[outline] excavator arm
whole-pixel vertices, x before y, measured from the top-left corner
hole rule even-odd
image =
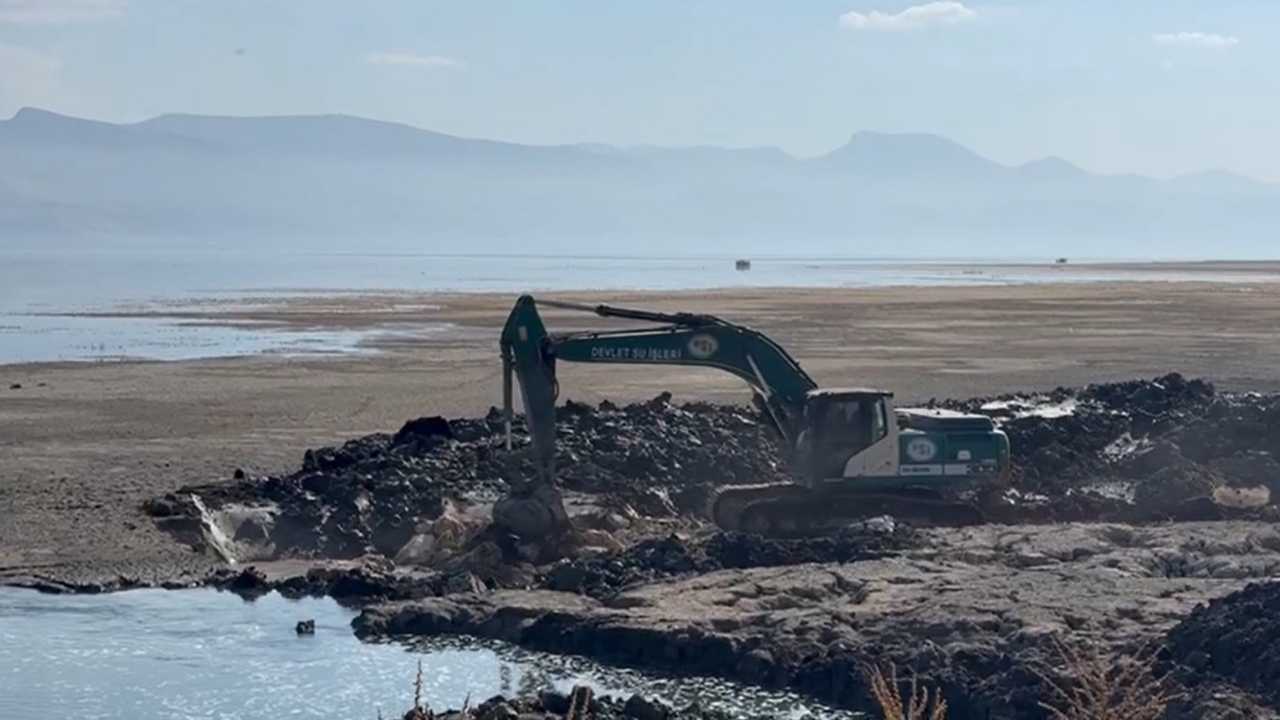
[[[685,313],[660,313],[596,305],[542,301],[543,305],[591,313],[601,317],[657,322],[656,326],[634,329],[553,334],[547,331],[533,297],[526,295],[518,299],[500,337],[504,367],[504,399],[509,445],[514,375],[518,379],[529,430],[538,462],[548,481],[554,477],[555,433],[555,404],[558,394],[556,363],[560,360],[570,362],[698,366],[719,369],[742,379],[762,398],[764,407],[785,439],[793,448],[802,428],[805,398],[817,385],[784,349],[763,334],[709,315]]]

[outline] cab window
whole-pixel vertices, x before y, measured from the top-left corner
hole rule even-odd
[[[872,441],[874,442],[878,441],[886,436],[888,432],[887,411],[886,404],[883,398],[874,401]]]
[[[826,434],[828,442],[837,443],[854,450],[860,450],[886,437],[888,430],[885,404],[882,398],[860,398],[844,400],[832,403],[826,415]]]

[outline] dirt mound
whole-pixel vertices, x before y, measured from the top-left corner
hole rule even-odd
[[[997,397],[935,403],[943,406],[989,415],[998,421],[1010,440],[1016,483],[1025,490],[1053,495],[1062,493],[1081,484],[1114,474],[1110,467],[1127,452],[1143,446],[1144,442],[1167,434],[1204,415],[1217,397],[1212,385],[1200,380],[1187,380],[1180,375],[1172,374],[1156,379],[1092,385],[1082,388],[1059,388],[1048,393],[1005,395]]]
[[[1272,704],[1280,705],[1280,622],[1280,581],[1250,585],[1242,590],[1198,607],[1168,634],[1168,647],[1173,660],[1192,671],[1189,675],[1206,681],[1216,678],[1225,679],[1257,693]]]
[[[1063,519],[1083,519],[1089,511],[1117,519],[1138,520],[1191,517],[1208,520],[1202,501],[1221,487],[1266,487],[1261,497],[1280,496],[1280,417],[1280,395],[1219,394],[1210,383],[1172,374],[1154,379],[1091,385],[1080,389],[1060,388],[1048,393],[1009,395],[960,401],[934,401],[933,405],[986,414],[997,420],[1010,439],[1015,488],[1052,499],[1093,494],[1095,499],[1061,504]]]
[[[569,490],[595,493],[660,489],[677,492],[701,484],[717,485],[765,482],[783,477],[778,466],[780,455],[774,434],[761,423],[757,413],[739,406],[696,403],[674,406],[667,392],[648,402],[618,407],[605,401],[597,408],[569,401],[558,411],[558,465],[562,484]]]
[[[1280,486],[1280,397],[1252,394],[1222,395],[1206,382],[1173,376],[1032,394],[932,403],[994,417],[1011,438],[1015,499],[990,515],[993,521],[1212,519],[1258,516]],[[484,418],[446,420],[435,416],[410,421],[395,434],[376,434],[305,453],[300,470],[281,477],[247,478],[224,484],[190,487],[146,504],[159,523],[194,545],[216,545],[227,559],[254,560],[291,555],[353,558],[371,552],[423,565],[439,557],[435,523],[453,506],[464,508],[491,501],[534,476],[527,434],[520,419],[514,425],[514,451],[507,451],[502,416],[494,409]],[[650,401],[619,407],[607,402],[594,407],[568,401],[559,412],[557,469],[565,490],[592,495],[599,507],[654,518],[702,514],[715,486],[782,480],[786,477],[775,435],[755,412],[742,407],[694,403],[676,407],[666,393]],[[1224,487],[1249,486],[1249,492],[1235,497],[1242,510],[1219,503]],[[449,522],[447,545],[468,534]]]
[[[507,490],[509,482],[534,476],[524,424],[518,420],[514,428],[514,451],[506,451],[502,416],[494,409],[485,418],[448,420],[436,417],[411,420],[396,434],[373,434],[336,446],[307,451],[300,469],[292,474],[189,487],[146,503],[145,510],[161,524],[193,545],[226,539],[226,555],[249,545],[256,556],[314,555],[350,559],[373,551],[393,558],[423,534],[425,525],[441,517],[450,502],[466,505],[495,499]],[[700,404],[674,405],[666,393],[651,401],[619,407],[607,402],[595,407],[569,402],[559,411],[559,477],[565,489],[607,496],[607,503],[653,516],[702,512],[709,489],[722,484],[780,480],[775,442],[753,412],[741,407]]]
[[[541,580],[546,589],[577,592],[599,599],[611,597],[627,586],[669,577],[712,572],[718,570],[797,565],[804,563],[843,563],[876,558],[918,546],[925,540],[912,529],[884,518],[860,523],[829,537],[792,540],[769,539],[742,533],[719,532],[691,540],[677,535],[640,542],[622,551],[594,557],[565,560],[552,567]]]

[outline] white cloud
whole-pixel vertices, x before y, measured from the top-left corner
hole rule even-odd
[[[420,55],[412,52],[398,51],[391,52],[375,52],[366,56],[366,63],[377,65],[411,66],[426,68],[456,68],[461,67],[463,63],[459,60],[450,57],[433,55]]]
[[[124,12],[126,0],[0,0],[0,23],[40,23],[55,24],[82,21],[100,20],[120,15]]]
[[[942,0],[909,7],[897,13],[889,13],[878,11],[863,12],[851,11],[840,16],[839,21],[840,26],[852,30],[894,31],[904,31],[936,24],[954,24],[974,18],[977,14],[974,10],[955,0]]]
[[[1152,39],[1155,43],[1163,45],[1217,49],[1227,49],[1240,43],[1239,38],[1233,36],[1200,32],[1179,32],[1175,33],[1159,33],[1152,35]]]

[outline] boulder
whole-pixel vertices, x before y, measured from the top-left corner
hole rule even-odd
[[[476,708],[474,716],[477,720],[517,720],[519,713],[506,699],[499,696],[487,701]]]
[[[558,716],[564,716],[568,711],[570,707],[570,697],[564,694],[554,690],[549,690],[539,693],[538,697],[540,705],[545,712],[553,713]]]
[[[422,522],[417,525],[408,540],[394,555],[395,564],[432,565],[444,561],[460,550],[473,535],[473,528],[464,521],[461,514],[452,501],[444,501],[442,514],[433,520]]]
[[[440,416],[420,417],[406,422],[394,437],[393,443],[398,444],[438,438],[447,439],[454,439],[454,434],[448,420]]]
[[[650,699],[638,694],[633,694],[628,699],[623,708],[623,715],[634,720],[668,720],[673,714],[672,708],[660,701],[654,699]]]
[[[255,567],[251,566],[244,569],[223,585],[226,589],[241,595],[250,596],[264,595],[272,589],[266,575]]]

